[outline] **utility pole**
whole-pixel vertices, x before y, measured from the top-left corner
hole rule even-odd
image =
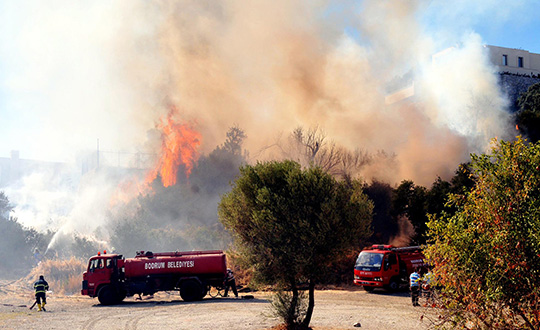
[[[99,169],[99,137],[97,140],[97,169]]]

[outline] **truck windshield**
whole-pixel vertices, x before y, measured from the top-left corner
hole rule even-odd
[[[112,264],[112,259],[94,259],[90,261],[89,268],[87,268],[91,271],[102,268],[111,268]]]
[[[361,252],[356,260],[355,269],[367,271],[379,271],[381,268],[383,258],[383,254],[379,253]]]

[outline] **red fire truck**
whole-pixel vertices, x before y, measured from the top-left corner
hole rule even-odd
[[[402,286],[408,285],[408,281],[409,275],[413,272],[416,267],[425,267],[424,257],[419,246],[404,247],[398,248],[391,245],[373,245],[372,247],[361,251],[356,261],[354,272],[354,284],[363,286],[366,291],[370,292],[377,288],[382,288],[393,291],[397,290]]]
[[[159,291],[171,291],[176,290],[180,291],[180,295],[184,301],[200,300],[205,296],[211,286],[222,286],[227,272],[226,257],[223,251],[216,250],[212,251],[201,251],[156,253],[139,251],[134,258],[128,258],[124,259],[122,255],[102,253],[90,258],[87,270],[83,273],[83,277],[81,294],[93,297],[97,297],[101,304],[108,305],[119,303],[127,296],[140,295],[151,295]]]

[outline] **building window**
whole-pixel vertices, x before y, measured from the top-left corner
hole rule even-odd
[[[523,57],[518,57],[518,67],[523,67]]]
[[[507,66],[508,64],[508,55],[503,54],[502,57],[502,64],[503,66]]]

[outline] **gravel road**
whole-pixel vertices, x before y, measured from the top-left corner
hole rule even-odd
[[[0,328],[13,329],[142,329],[268,329],[279,324],[279,320],[269,317],[271,313],[269,306],[270,293],[260,292],[241,294],[241,296],[252,295],[254,299],[216,298],[207,297],[200,302],[183,302],[177,293],[158,293],[151,299],[136,300],[132,296],[118,306],[100,306],[97,299],[76,295],[72,296],[48,295],[47,312],[39,312],[35,309],[29,310],[33,300],[31,290],[23,293],[0,287]],[[315,295],[315,307],[311,325],[314,330],[358,329],[352,325],[359,322],[362,329],[386,329],[390,330],[427,329],[429,324],[420,320],[423,312],[432,312],[423,307],[412,307],[408,293],[404,292],[390,294],[383,292],[368,293],[359,288],[352,288],[347,290],[316,290]]]

